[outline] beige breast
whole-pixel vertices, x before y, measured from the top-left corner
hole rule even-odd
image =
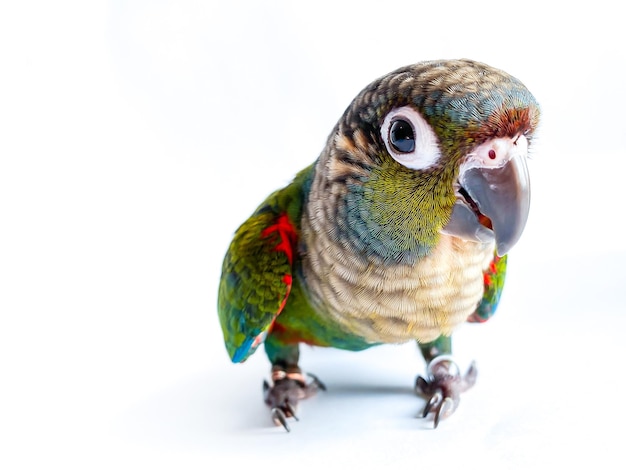
[[[397,343],[412,340],[423,342],[431,341],[443,334],[448,335],[474,311],[483,294],[483,272],[488,266],[493,257],[494,244],[482,245],[442,235],[441,242],[433,252],[414,266],[400,265],[385,266],[368,262],[317,232],[309,241],[307,253],[303,260],[303,273],[307,281],[311,298],[317,308],[326,312],[347,329],[373,343]],[[304,231],[312,234],[309,227],[304,227]]]

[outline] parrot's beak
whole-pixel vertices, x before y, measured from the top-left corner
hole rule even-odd
[[[458,199],[454,206],[450,222],[444,227],[443,232],[468,240],[488,242],[495,238],[497,253],[501,256],[507,253],[518,241],[524,229],[528,216],[530,204],[530,184],[525,155],[514,155],[500,167],[473,166],[461,170],[458,181]]]

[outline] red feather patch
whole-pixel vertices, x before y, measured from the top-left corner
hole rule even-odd
[[[275,250],[285,253],[288,259],[290,265],[293,263],[293,246],[296,240],[296,231],[286,214],[281,214],[274,224],[263,230],[261,234],[264,239],[273,233],[277,233],[279,238],[279,243],[276,245]]]
[[[278,242],[274,249],[275,251],[284,253],[286,256],[290,265],[293,265],[293,248],[296,242],[297,235],[294,227],[286,214],[281,214],[276,220],[276,222],[262,231],[261,235],[264,239],[275,233],[278,237]],[[274,329],[277,316],[281,313],[285,306],[291,290],[293,280],[291,274],[285,273],[282,280],[286,287],[286,291],[280,304],[277,312],[273,319],[268,331],[272,331]]]

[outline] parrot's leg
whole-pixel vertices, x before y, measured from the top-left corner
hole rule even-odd
[[[298,365],[299,352],[298,345],[279,345],[268,336],[265,343],[265,348],[272,365],[272,386],[265,380],[263,384],[264,400],[271,410],[271,415],[276,425],[282,425],[286,430],[291,431],[286,419],[292,417],[297,421],[296,408],[299,401],[313,395],[319,390],[326,390],[325,385],[313,374],[307,374],[312,380],[308,381]]]
[[[477,370],[473,362],[464,376],[461,374],[458,366],[451,356],[451,337],[440,336],[436,341],[418,345],[427,363],[427,378],[417,376],[415,388],[417,393],[423,396],[428,400],[423,412],[425,418],[430,412],[434,413],[434,428],[438,426],[440,419],[450,416],[456,409],[460,402],[460,394],[472,387],[475,383],[477,375]]]

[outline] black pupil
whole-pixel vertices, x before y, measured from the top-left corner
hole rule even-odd
[[[412,152],[415,148],[415,138],[413,128],[407,121],[399,119],[393,122],[390,129],[390,144],[397,152],[406,153]]]

